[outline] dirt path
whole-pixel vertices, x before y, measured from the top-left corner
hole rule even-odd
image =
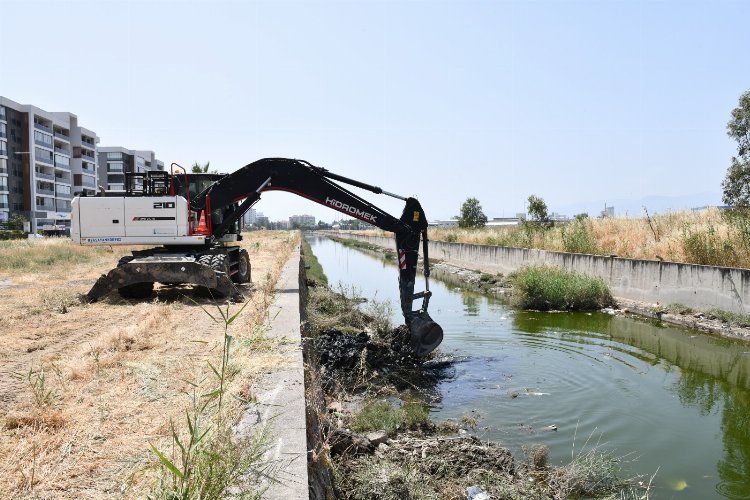
[[[93,498],[143,496],[153,484],[156,464],[148,443],[158,442],[170,433],[169,420],[182,418],[190,385],[211,376],[207,362],[220,358],[224,327],[213,320],[207,312],[219,317],[215,304],[185,290],[161,288],[149,302],[125,300],[114,294],[99,303],[83,305],[78,300],[79,294],[86,293],[98,276],[111,268],[122,252],[98,253],[87,263],[62,266],[31,273],[0,273],[0,405],[0,498],[25,496]],[[275,280],[298,236],[290,232],[257,232],[242,243],[251,254],[253,288],[247,307],[231,328],[237,342],[233,361],[239,365],[233,380],[239,390],[248,385],[254,373],[276,362],[267,345],[259,352],[266,312]],[[228,306],[235,313],[242,305]]]

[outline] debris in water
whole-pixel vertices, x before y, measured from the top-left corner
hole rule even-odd
[[[669,485],[672,490],[677,491],[681,491],[685,490],[688,486],[688,484],[685,480],[679,479],[681,480],[673,480],[669,482]]]
[[[480,487],[475,485],[476,486],[466,487],[467,495],[467,500],[490,500],[491,497],[484,492]]]

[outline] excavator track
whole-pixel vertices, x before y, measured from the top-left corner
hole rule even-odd
[[[198,262],[194,258],[177,256],[150,256],[131,260],[118,266],[99,278],[87,295],[88,301],[93,302],[120,288],[140,283],[186,283],[207,288],[217,297],[228,297],[236,301],[244,300],[244,296],[236,287],[228,275],[211,267]]]

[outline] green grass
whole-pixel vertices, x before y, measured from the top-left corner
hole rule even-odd
[[[540,310],[595,310],[612,305],[614,301],[607,285],[602,279],[596,278],[554,267],[532,266],[521,268],[510,276],[511,282],[514,288],[514,301],[516,306],[523,309]]]
[[[705,311],[705,315],[710,319],[714,318],[724,322],[738,325],[744,327],[750,326],[750,316],[742,314],[726,311],[714,308]]]
[[[310,268],[306,270],[306,277],[318,284],[326,285],[328,284],[328,280],[320,263],[314,254],[308,241],[303,236],[302,241],[302,246],[304,262]]]
[[[91,261],[93,257],[108,251],[108,247],[86,247],[73,244],[68,238],[48,238],[43,240],[20,240],[0,241],[0,271],[40,272],[53,267],[86,263]]]
[[[397,431],[401,431],[418,428],[429,421],[429,409],[420,401],[405,401],[401,407],[397,407],[384,400],[367,403],[359,413],[352,420],[352,429],[358,432],[364,432],[378,430],[383,430],[391,436],[395,435]]]

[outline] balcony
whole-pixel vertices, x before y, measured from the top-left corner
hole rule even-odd
[[[47,173],[39,171],[35,171],[35,178],[38,179],[42,179],[54,181],[56,177],[52,174]]]
[[[7,136],[6,132],[4,132],[0,131],[0,138],[7,138]]]
[[[95,156],[94,153],[92,153],[86,150],[82,149],[81,152],[81,157],[89,159],[93,161],[95,160]]]
[[[54,137],[68,142],[70,141],[70,136],[61,131],[55,130],[54,133]]]
[[[0,202],[0,209],[9,209],[9,203]]]
[[[72,199],[73,195],[70,193],[62,193],[58,192],[55,194],[56,198],[61,199],[68,200]]]
[[[53,189],[49,189],[41,188],[37,185],[36,191],[37,195],[55,196],[55,193]]]
[[[49,165],[54,165],[54,162],[52,158],[48,158],[40,156],[36,156],[34,160],[38,163],[43,163]]]
[[[96,182],[94,178],[87,176],[81,176],[81,180],[82,186],[92,188],[96,188]]]
[[[0,174],[8,174],[8,171],[6,166],[0,166]]]
[[[34,128],[49,133],[53,133],[53,132],[52,128],[43,124],[36,122],[34,122]]]
[[[35,139],[35,145],[40,146],[47,148],[52,149],[53,147],[52,143],[49,143]]]
[[[57,153],[68,155],[70,155],[70,151],[68,149],[55,146],[53,150]]]
[[[45,203],[41,204],[37,203],[36,208],[36,210],[41,211],[55,211],[55,204],[53,203]]]

